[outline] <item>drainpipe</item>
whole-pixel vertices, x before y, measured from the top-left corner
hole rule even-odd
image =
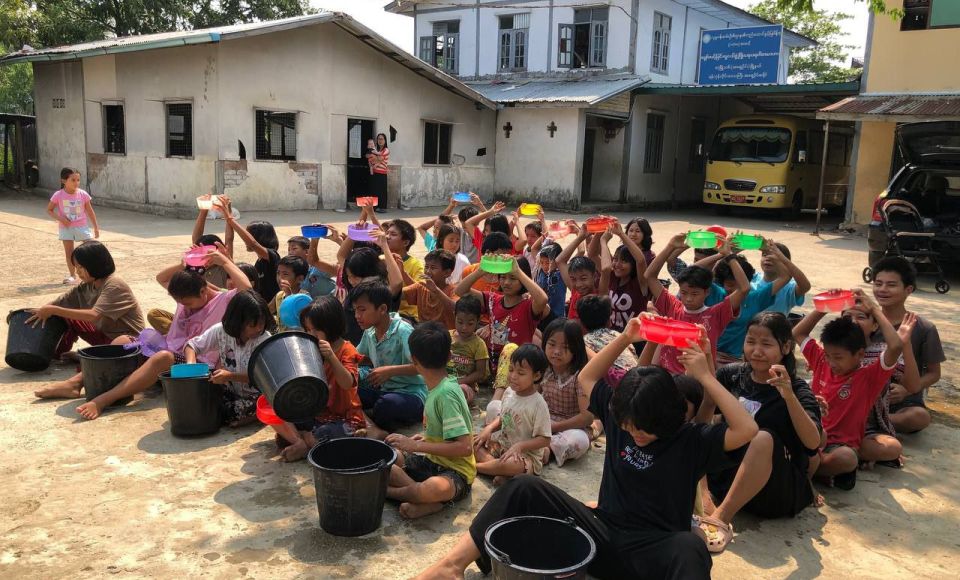
[[[628,64],[631,74],[638,74],[636,61],[638,28],[637,14],[639,10],[639,0],[632,0],[630,18],[631,18],[630,33],[629,58]]]
[[[675,148],[672,172],[671,209],[676,210],[678,206],[677,195],[677,186],[679,169],[678,168],[680,137],[680,122],[682,113],[683,95],[681,94],[678,99],[678,103],[676,119]]]
[[[553,37],[552,33],[553,29],[553,16],[554,0],[550,0],[549,4],[548,19],[548,32],[547,55],[547,65],[546,69],[548,73],[552,71],[552,63],[551,59],[552,55]]]
[[[819,236],[821,227],[821,215],[823,207],[823,201],[825,182],[825,176],[827,164],[829,139],[830,120],[827,120],[824,128],[824,136],[821,171],[817,208],[816,225],[814,235]]]

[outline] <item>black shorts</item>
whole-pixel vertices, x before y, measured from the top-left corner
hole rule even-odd
[[[907,397],[899,403],[890,405],[890,414],[895,413],[904,409],[915,407],[927,408],[922,396],[918,396],[914,395],[914,396]]]
[[[802,461],[796,463],[789,458],[787,449],[777,435],[768,431],[774,440],[774,449],[771,473],[765,485],[744,507],[743,511],[765,518],[792,517],[814,502],[813,491],[805,470],[800,465]],[[722,501],[732,484],[737,467],[708,477],[709,489],[718,502]],[[742,461],[742,455],[738,458]]]
[[[425,481],[431,477],[444,477],[450,480],[454,487],[454,496],[448,501],[453,502],[461,500],[470,492],[471,486],[462,474],[454,470],[431,461],[427,456],[404,452],[404,472],[418,483]]]

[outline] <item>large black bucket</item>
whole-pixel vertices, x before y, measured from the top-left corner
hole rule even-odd
[[[290,422],[309,420],[326,407],[328,391],[321,355],[315,337],[303,332],[283,332],[269,338],[258,346],[251,355],[248,366],[248,375],[252,384],[259,388],[267,398],[278,417]]]
[[[171,378],[169,372],[164,372],[159,377],[164,389],[168,417],[172,434],[178,436],[195,436],[217,433],[222,423],[222,414],[221,403],[223,395],[223,386],[211,383],[209,377],[191,378]]]
[[[87,402],[114,387],[135,371],[142,364],[142,359],[139,345],[133,349],[125,349],[123,345],[101,345],[82,349],[78,351],[83,379],[84,392]],[[114,405],[125,405],[131,401],[133,397],[126,397],[115,402]]]
[[[32,324],[24,324],[33,315],[25,309],[10,311],[6,319],[9,327],[6,349],[5,361],[9,366],[18,370],[30,372],[41,371],[48,367],[53,356],[56,348],[67,329],[67,323],[63,318],[56,316],[49,317],[42,327],[38,322],[35,328]]]
[[[495,580],[586,579],[587,568],[596,555],[596,546],[594,540],[571,520],[562,520],[537,516],[521,516],[502,520],[491,525],[485,532],[484,543],[491,560]]]
[[[391,467],[398,456],[393,448],[378,440],[348,437],[330,440],[318,444],[309,452],[308,459],[313,468],[320,527],[329,534],[340,536],[358,536],[374,532],[381,524],[382,514]]]

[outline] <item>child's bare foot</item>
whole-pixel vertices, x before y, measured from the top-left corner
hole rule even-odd
[[[296,462],[304,459],[309,449],[305,441],[302,440],[295,442],[283,449],[280,454],[281,460],[285,462]]]
[[[389,433],[379,427],[373,423],[368,421],[366,437],[371,439],[384,440]]]
[[[81,389],[68,382],[59,382],[35,391],[34,395],[38,398],[48,399],[57,398],[79,398],[81,395]]]
[[[353,436],[356,437],[366,438],[368,436],[368,432],[366,428],[361,428],[363,429],[358,429],[354,431]]]
[[[453,563],[446,560],[441,560],[423,571],[420,575],[416,576],[413,580],[462,580],[464,577],[464,571],[460,569]]]
[[[80,359],[79,358],[79,354],[75,351],[69,351],[62,354],[59,358],[59,362],[67,364],[74,363],[78,363]]]
[[[492,482],[494,486],[500,486],[504,484],[508,481],[509,481],[510,477],[506,476],[495,476]]]
[[[90,401],[79,406],[76,410],[81,416],[89,420],[93,420],[99,417],[102,411],[95,401]]]
[[[444,503],[417,504],[406,502],[400,504],[399,511],[400,515],[407,519],[415,519],[436,513],[442,510]]]
[[[549,447],[550,446],[543,448],[542,455],[542,463],[544,466],[548,464],[550,460],[551,456],[551,451]]]

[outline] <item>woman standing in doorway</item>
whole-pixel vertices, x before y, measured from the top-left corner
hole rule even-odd
[[[389,149],[387,146],[387,136],[383,133],[379,133],[376,137],[375,144],[377,148],[366,156],[370,165],[372,173],[370,179],[370,194],[374,195],[378,198],[377,213],[385,213],[387,202],[387,177],[389,162]]]

